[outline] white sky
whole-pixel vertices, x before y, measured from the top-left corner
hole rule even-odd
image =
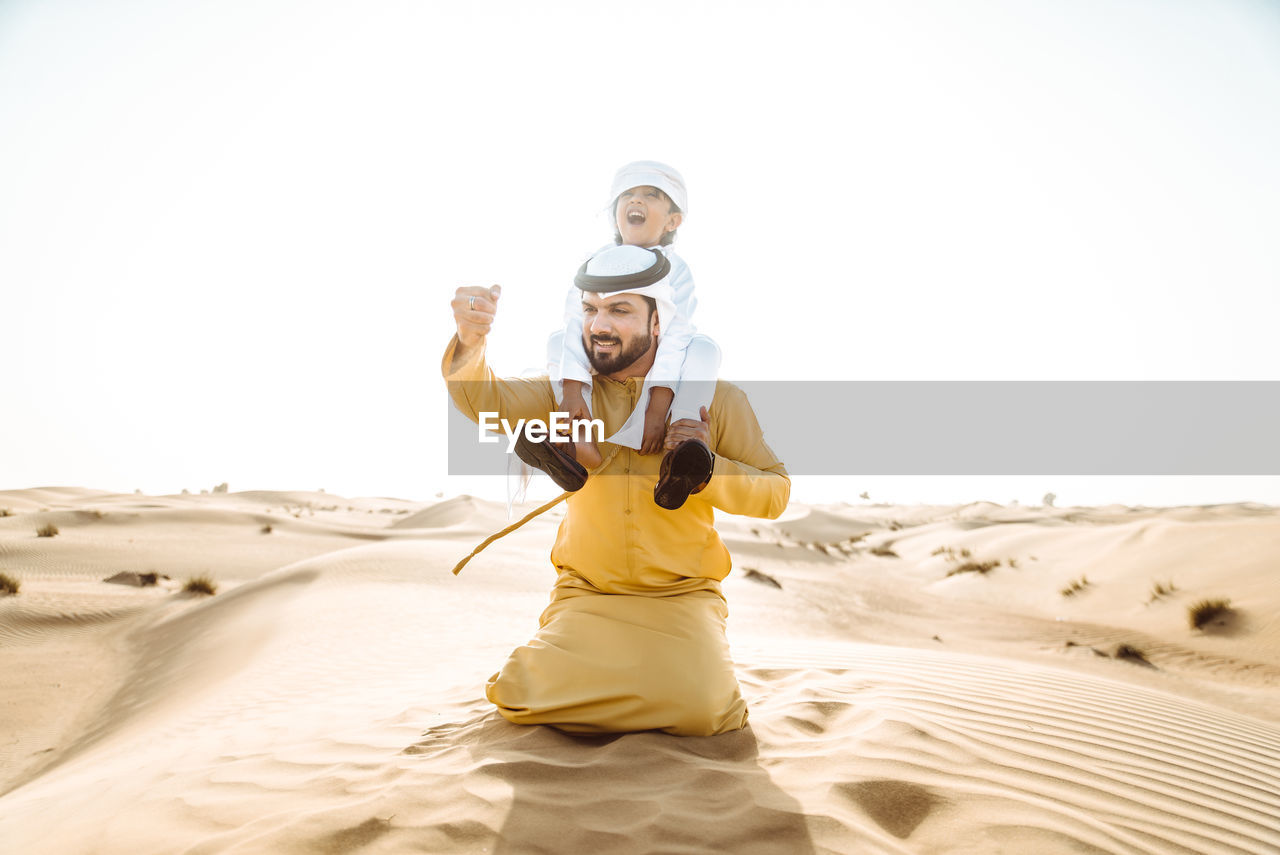
[[[698,282],[698,326],[721,342],[727,379],[1276,379],[1280,284],[1280,4],[1239,0],[1070,2],[505,2],[164,2],[160,0],[3,0],[0,20],[0,490],[65,483],[120,490],[301,489],[425,498],[440,490],[502,495],[504,485],[447,479],[439,357],[452,328],[447,302],[458,283],[502,282],[505,292],[490,359],[507,374],[538,367],[573,269],[612,234],[601,212],[613,170],[636,157],[667,160],[687,177],[691,212],[677,244]],[[1280,500],[1278,480],[850,479],[814,479],[797,497],[1032,500],[1053,489],[1062,502]]]

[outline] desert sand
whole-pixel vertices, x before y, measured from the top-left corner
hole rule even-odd
[[[270,491],[151,497],[71,487],[0,492],[0,570],[22,586],[0,600],[0,845],[4,853],[730,853],[1278,853],[1280,840],[1280,509],[1248,504],[1173,508],[835,505],[792,508],[774,523],[725,516],[719,525],[736,565],[723,587],[730,606],[730,639],[752,722],[746,731],[706,739],[645,733],[589,738],[505,723],[483,699],[483,682],[533,631],[555,575],[547,558],[562,507],[491,546],[454,578],[452,564],[507,520],[507,508],[466,496],[423,502]],[[1231,609],[1197,630],[1188,624],[1188,606],[1221,597]],[[218,584],[213,597],[183,593],[184,580],[205,573]],[[103,582],[120,573],[158,573],[155,586]]]

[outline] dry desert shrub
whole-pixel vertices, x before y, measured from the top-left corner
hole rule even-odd
[[[273,526],[270,524],[265,524],[261,529],[261,533],[265,535],[266,534],[271,534],[273,531]]]
[[[1060,590],[1061,596],[1068,597],[1073,596],[1077,593],[1085,589],[1089,584],[1086,576],[1082,576],[1078,580],[1074,580],[1067,586]]]
[[[59,529],[52,523],[48,523],[37,530],[37,537],[53,537],[59,534]]]
[[[1231,615],[1233,611],[1230,606],[1230,601],[1226,599],[1206,599],[1197,602],[1188,607],[1188,621],[1191,628],[1199,630],[1216,621]]]
[[[978,562],[970,561],[962,564],[947,573],[948,578],[955,575],[966,573],[977,573],[980,575],[985,575],[991,570],[1000,565],[1000,561],[988,561]]]
[[[0,573],[0,596],[17,595],[19,592],[21,584],[19,580],[4,573]]]
[[[0,508],[0,517],[8,517],[13,515],[12,511],[8,508]]]
[[[182,590],[186,593],[201,595],[214,595],[217,591],[217,585],[208,574],[204,574],[187,579]]]
[[[757,569],[752,567],[744,567],[743,569],[745,578],[766,585],[779,589],[783,586],[776,578]]]
[[[1150,662],[1144,652],[1140,649],[1126,643],[1121,643],[1117,647],[1114,653],[1114,658],[1127,661],[1148,667],[1154,667]]]
[[[1173,583],[1171,581],[1164,583],[1154,582],[1148,603],[1154,602],[1163,597],[1171,594],[1177,590]]]
[[[897,558],[900,557],[896,552],[892,550],[888,544],[872,547],[869,551],[872,556],[889,557]]]

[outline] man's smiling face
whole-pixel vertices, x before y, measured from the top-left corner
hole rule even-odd
[[[615,201],[615,219],[618,232],[623,244],[644,247],[658,246],[663,236],[679,227],[683,214],[672,211],[673,204],[666,194],[652,186],[642,185],[625,190]]]
[[[604,296],[590,292],[584,292],[582,301],[584,347],[589,360],[598,373],[607,376],[623,373],[631,374],[646,374],[656,348],[655,339],[658,332],[658,316],[642,296],[627,293]],[[647,357],[648,364],[636,365]],[[635,365],[637,372],[626,372]]]

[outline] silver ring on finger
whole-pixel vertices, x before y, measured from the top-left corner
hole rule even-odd
[[[475,307],[475,296],[469,296],[469,310],[474,311]]]

